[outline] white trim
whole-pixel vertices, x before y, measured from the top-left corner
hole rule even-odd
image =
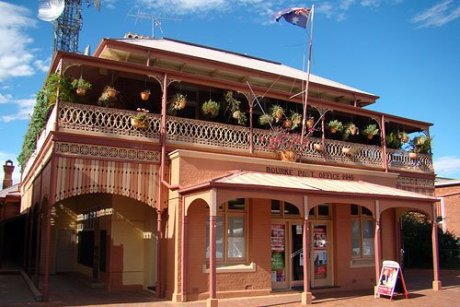
[[[218,264],[216,268],[216,273],[241,273],[252,272],[256,272],[256,263],[252,262],[248,264],[244,264],[220,265]],[[203,273],[209,273],[209,268],[205,265],[203,265]]]

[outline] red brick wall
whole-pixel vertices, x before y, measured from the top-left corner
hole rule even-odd
[[[444,196],[445,204],[445,211],[447,231],[454,233],[456,236],[460,236],[460,184],[455,186],[439,187],[436,188],[436,196],[440,197]],[[445,196],[443,195],[452,195],[450,196]]]

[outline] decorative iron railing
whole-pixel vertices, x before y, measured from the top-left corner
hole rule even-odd
[[[139,129],[132,126],[130,120],[137,112],[131,111],[70,103],[61,103],[58,113],[59,129],[86,131],[96,133],[138,137],[150,141],[159,142],[161,117],[157,114],[147,114],[149,125],[144,129]],[[193,146],[204,148],[217,148],[224,151],[239,152],[243,151],[250,152],[250,128],[220,123],[167,116],[166,123],[166,136],[169,144]],[[319,162],[367,166],[384,169],[383,149],[378,146],[352,143],[341,141],[326,139],[324,144],[320,138],[309,137],[303,146],[297,144],[297,151],[301,153],[302,162],[314,161]],[[392,169],[431,173],[433,169],[431,155],[418,155],[417,159],[411,159],[406,151],[387,149],[387,168]],[[271,153],[269,146],[271,131],[260,129],[253,129],[253,150],[257,153]],[[324,145],[323,149],[318,149],[319,145]]]
[[[160,121],[160,116],[155,114],[147,114],[148,122],[147,128],[143,129],[135,128],[131,123],[131,117],[138,113],[135,111],[130,111],[118,109],[100,107],[91,105],[85,105],[70,103],[61,103],[58,120],[60,128],[108,134],[141,137],[154,141],[159,141]]]
[[[416,171],[430,173],[434,171],[433,168],[432,159],[431,155],[423,154],[417,154],[415,158],[411,158],[408,152],[400,150],[391,149],[387,149],[387,161],[389,169],[399,170]]]

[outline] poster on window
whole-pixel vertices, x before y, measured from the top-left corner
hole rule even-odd
[[[326,249],[327,247],[327,240],[326,225],[316,225],[314,226],[313,239],[314,249],[317,250],[322,249]]]
[[[327,278],[327,251],[325,250],[315,250],[314,253],[314,275],[315,279],[323,279]]]
[[[285,230],[284,225],[280,224],[272,224],[271,235],[271,250],[274,251],[279,251],[283,252],[285,248]]]

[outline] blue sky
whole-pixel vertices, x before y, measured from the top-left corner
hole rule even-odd
[[[430,133],[434,137],[433,146],[436,173],[440,176],[460,178],[460,137],[456,136],[460,99],[456,91],[460,88],[460,0],[332,0],[320,1],[250,0],[102,0],[101,11],[97,12],[94,7],[83,7],[83,28],[80,34],[80,52],[88,45],[94,50],[102,38],[120,38],[128,32],[172,38],[239,52],[280,62],[301,69],[304,65],[307,36],[305,30],[282,21],[276,24],[272,17],[274,12],[290,7],[315,5],[312,69],[312,73],[373,93],[381,97],[370,109],[434,123]],[[37,19],[38,1],[18,0],[0,2],[0,163],[12,158],[16,165],[36,93],[42,86],[51,59],[53,42],[53,25]],[[161,25],[152,27],[152,20],[160,21]],[[15,182],[20,177],[16,171]]]

